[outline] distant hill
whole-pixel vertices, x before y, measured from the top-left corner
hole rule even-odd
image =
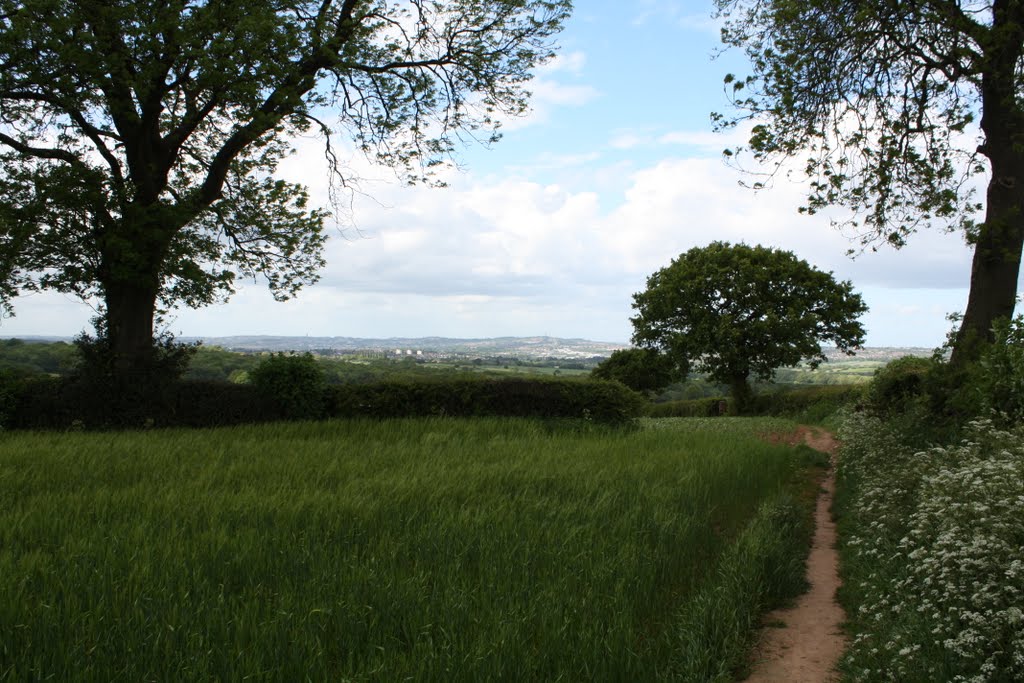
[[[401,337],[383,338],[263,336],[231,336],[227,337],[202,337],[203,344],[220,346],[230,350],[262,351],[369,350],[394,351],[421,351],[425,353],[476,354],[492,356],[503,355],[527,358],[537,357],[576,358],[610,355],[615,350],[628,348],[628,344],[542,336],[532,337],[510,337],[467,339],[436,337],[412,338]],[[198,339],[182,338],[184,342]]]
[[[914,347],[866,347],[857,351],[854,356],[848,356],[834,348],[825,348],[824,353],[829,362],[850,361],[854,360],[887,362],[901,357],[908,356],[931,357],[934,352],[934,348]]]

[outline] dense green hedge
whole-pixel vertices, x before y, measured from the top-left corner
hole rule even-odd
[[[4,426],[17,429],[62,429],[75,428],[90,429],[183,426],[198,427],[253,423],[279,419],[274,404],[249,386],[214,381],[192,380],[178,382],[153,393],[144,393],[144,388],[113,394],[108,390],[98,389],[67,378],[38,378],[7,386],[11,398]]]
[[[178,426],[216,426],[313,417],[360,417],[383,418],[426,416],[521,416],[551,418],[578,418],[610,423],[627,421],[643,411],[643,397],[616,382],[572,379],[479,378],[470,377],[427,381],[388,381],[364,385],[332,385],[321,388],[323,409],[318,415],[296,414],[288,406],[255,386],[212,381],[183,380],[168,386],[151,396],[142,387],[128,395],[110,395],[69,379],[40,379],[8,383],[0,388],[0,395],[6,396],[3,426],[22,429],[123,428]]]
[[[367,416],[374,417],[438,416],[506,416],[531,417],[587,418],[603,422],[622,422],[641,413],[643,406],[643,397],[617,382],[597,380],[528,379],[520,378],[498,379],[469,377],[434,381],[388,381],[365,385],[336,385],[327,388],[327,409],[329,415],[347,417]]]
[[[758,414],[785,417],[794,417],[813,422],[825,419],[847,404],[857,403],[862,400],[864,390],[863,385],[818,385],[782,391],[757,397],[756,408]]]
[[[846,404],[860,400],[863,395],[863,387],[856,385],[819,385],[756,395],[751,404],[750,414],[759,415],[794,417],[813,422],[823,420]],[[722,401],[727,401],[727,414],[733,414],[733,404],[724,397],[714,397],[661,403],[648,406],[647,415],[654,417],[697,417],[716,416],[720,414],[719,406]]]
[[[717,416],[721,414],[719,406],[722,401],[726,401],[725,397],[713,397],[709,398],[688,399],[649,404],[646,414],[651,417],[700,417]]]

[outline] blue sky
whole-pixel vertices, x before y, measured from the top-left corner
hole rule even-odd
[[[474,145],[459,151],[460,170],[447,173],[448,189],[408,188],[355,154],[348,162],[361,177],[360,190],[328,246],[322,280],[288,303],[275,303],[263,283],[246,282],[227,304],[173,313],[170,330],[185,337],[255,334],[375,337],[404,336],[493,337],[547,335],[625,342],[630,338],[631,294],[643,289],[646,277],[683,251],[718,239],[788,249],[817,267],[851,281],[872,309],[864,318],[869,346],[938,346],[950,327],[945,314],[964,309],[971,257],[960,236],[935,231],[919,233],[899,253],[886,249],[851,260],[844,255],[853,243],[831,227],[827,216],[799,216],[802,186],[783,180],[759,194],[739,188],[740,173],[722,163],[721,149],[736,142],[712,134],[709,113],[729,110],[721,82],[726,72],[744,72],[743,55],[733,52],[712,61],[719,40],[710,2],[661,0],[577,0],[577,8],[560,39],[560,56],[536,75],[532,114],[507,124],[503,140],[489,150]],[[73,335],[86,327],[92,310],[70,298],[43,293],[15,300],[16,317],[0,321],[0,335]],[[322,157],[315,141],[302,141],[282,172],[309,185],[316,200],[326,203]]]

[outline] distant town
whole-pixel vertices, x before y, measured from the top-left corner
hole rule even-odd
[[[318,356],[332,357],[355,356],[397,359],[410,358],[423,361],[502,357],[526,360],[598,360],[609,357],[616,350],[629,348],[630,344],[545,336],[481,338],[473,339],[434,337],[359,338],[355,337],[240,335],[219,337],[180,337],[178,341],[189,342],[201,341],[206,347],[218,347],[231,351],[246,353],[277,352],[309,352]],[[909,355],[930,356],[934,349],[915,347],[868,347],[857,351],[856,359],[883,363],[898,357]],[[43,336],[20,336],[24,341],[71,341],[71,337]],[[825,355],[830,361],[851,360],[837,349],[825,348]]]

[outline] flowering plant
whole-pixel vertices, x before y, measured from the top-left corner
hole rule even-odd
[[[840,483],[848,489],[840,522],[844,529],[843,562],[848,585],[845,595],[854,637],[844,659],[844,670],[854,681],[962,681],[974,683],[1024,680],[1024,437],[1024,429],[999,430],[990,419],[970,423],[960,444],[914,452],[900,445],[899,437],[875,417],[849,415],[840,434],[844,442],[839,468]]]

